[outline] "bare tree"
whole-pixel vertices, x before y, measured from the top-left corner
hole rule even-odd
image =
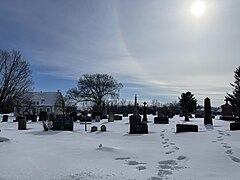
[[[103,102],[109,98],[115,99],[119,97],[119,93],[120,89],[124,86],[122,84],[117,82],[113,77],[107,74],[84,74],[79,80],[77,86],[77,87],[68,90],[67,94],[67,98],[72,100],[76,102],[89,101],[95,103],[99,108],[103,103]]]
[[[24,60],[23,60],[20,52],[18,51],[13,50],[9,52],[4,50],[0,50],[0,111],[5,112],[10,111],[8,110],[13,110],[13,105],[19,101],[26,93],[32,90],[32,85],[33,83],[31,77],[31,72],[29,68],[29,64]]]

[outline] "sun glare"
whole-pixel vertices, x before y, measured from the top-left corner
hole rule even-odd
[[[202,1],[198,1],[194,2],[191,8],[191,12],[194,13],[192,14],[198,17],[202,16],[205,12],[206,10],[206,4]]]

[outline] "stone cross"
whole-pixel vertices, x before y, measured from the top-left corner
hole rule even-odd
[[[142,121],[147,122],[147,118],[146,105],[148,103],[144,102],[143,105],[144,105],[143,110],[143,117]]]

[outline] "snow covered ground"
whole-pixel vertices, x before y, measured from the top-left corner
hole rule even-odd
[[[28,130],[17,131],[17,123],[11,121],[14,117],[10,118],[10,122],[0,124],[0,141],[5,141],[0,143],[0,180],[88,180],[92,179],[113,180],[124,180],[128,179],[145,180],[158,180],[162,179],[187,180],[201,180],[205,179],[224,180],[240,180],[240,131],[229,131],[229,122],[216,119],[213,127],[203,125],[203,119],[191,119],[189,123],[199,125],[199,133],[176,133],[176,123],[185,123],[182,117],[175,116],[168,125],[158,124],[153,124],[153,116],[148,116],[149,134],[143,135],[129,135],[129,129],[128,118],[123,118],[123,121],[108,122],[106,120],[88,125],[88,131],[85,133],[83,124],[75,123],[73,132],[65,131],[52,131],[44,132],[41,122],[34,123],[30,122],[27,125]],[[107,127],[107,132],[90,132],[90,127],[95,125],[99,128],[104,123]],[[10,139],[7,142],[4,138]],[[101,143],[102,147],[98,148]]]

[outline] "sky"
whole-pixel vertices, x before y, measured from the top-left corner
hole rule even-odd
[[[168,102],[177,101],[181,93],[189,91],[194,94],[199,104],[203,105],[204,98],[209,97],[213,106],[223,105],[226,92],[232,92],[231,84],[234,80],[233,75],[235,70],[240,64],[240,20],[240,0],[202,0],[206,5],[206,12],[198,18],[191,13],[191,8],[195,0],[86,0],[40,0],[0,0],[0,50],[10,50],[15,49],[21,51],[23,58],[29,62],[34,83],[34,91],[55,91],[59,89],[64,95],[69,88],[76,87],[78,79],[84,74],[105,73],[113,76],[116,80],[124,85],[120,92],[120,99],[133,100],[136,93],[140,102],[156,99],[163,104]]]

